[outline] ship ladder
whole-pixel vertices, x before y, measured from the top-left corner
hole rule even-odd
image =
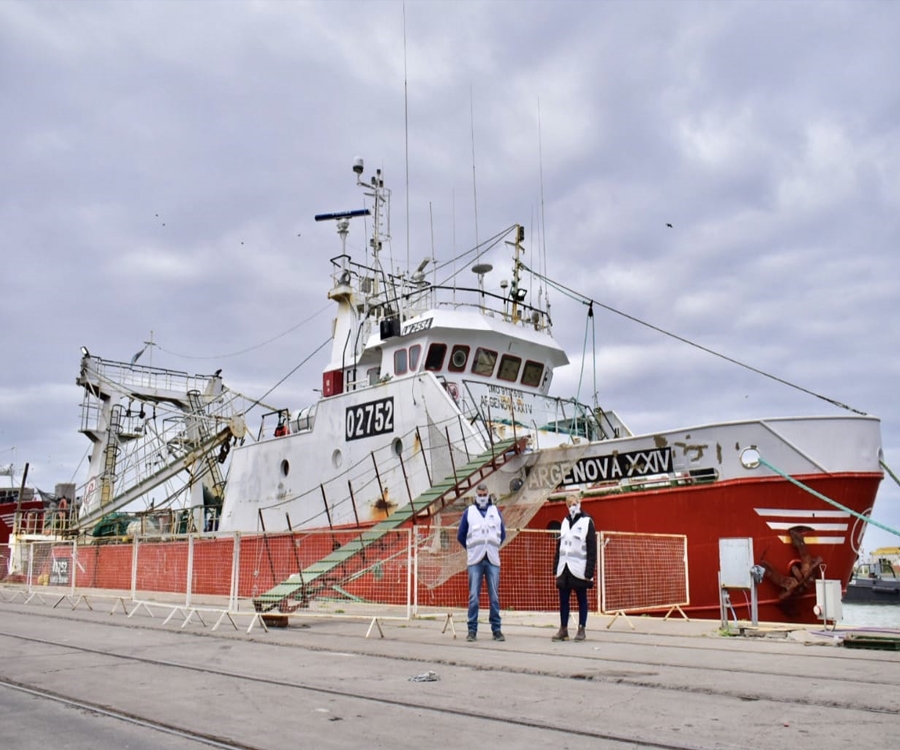
[[[272,614],[273,621],[300,608],[327,589],[338,584],[353,575],[357,556],[372,545],[381,541],[390,532],[412,521],[413,517],[439,505],[458,499],[509,460],[523,452],[528,439],[523,437],[498,441],[488,450],[474,457],[451,476],[434,485],[410,503],[394,512],[390,517],[363,532],[325,557],[253,599],[255,610],[260,613],[277,612]]]

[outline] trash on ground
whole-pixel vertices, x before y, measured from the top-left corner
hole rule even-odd
[[[418,682],[422,682],[437,681],[441,678],[433,671],[429,671],[409,678],[409,681]]]

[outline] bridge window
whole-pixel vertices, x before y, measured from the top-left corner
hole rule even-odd
[[[421,345],[417,344],[409,347],[409,370],[413,372],[417,371],[421,353]]]
[[[407,351],[405,348],[394,351],[394,371],[395,375],[402,375],[406,373],[408,368]]]
[[[438,371],[442,369],[447,350],[447,345],[442,343],[432,343],[429,347],[425,362],[425,370],[434,371]]]
[[[474,374],[489,377],[493,374],[494,367],[497,357],[497,352],[481,348],[477,348],[473,359],[472,372]]]
[[[544,369],[544,364],[532,361],[526,361],[523,371],[521,383],[527,386],[536,387],[540,385]]]
[[[501,359],[497,377],[502,380],[513,382],[517,380],[522,362],[521,358],[505,354]]]
[[[450,363],[448,367],[449,371],[454,372],[464,372],[469,355],[470,347],[465,345],[457,345],[453,347]]]

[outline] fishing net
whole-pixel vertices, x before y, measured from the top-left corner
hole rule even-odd
[[[510,483],[519,485],[518,489],[498,498],[496,502],[502,512],[507,532],[505,546],[509,545],[534,517],[575,463],[586,452],[589,443],[585,442],[572,445],[565,445],[535,453],[527,454],[524,467]],[[465,499],[448,506],[435,516],[429,527],[419,527],[417,534],[417,566],[419,583],[427,588],[435,588],[467,568],[466,550],[456,540],[460,517],[466,508]]]

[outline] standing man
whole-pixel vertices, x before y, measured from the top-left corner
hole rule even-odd
[[[579,625],[574,641],[585,641],[585,630],[588,614],[588,603],[587,590],[593,588],[597,554],[597,540],[593,519],[582,513],[578,498],[570,496],[566,500],[568,513],[561,523],[554,563],[554,568],[559,596],[561,625],[559,631],[552,637],[552,641],[565,641],[569,639],[568,628],[571,591],[575,591],[577,597],[579,610]]]
[[[468,628],[467,641],[472,642],[476,640],[477,634],[480,592],[483,578],[486,580],[490,606],[489,619],[494,641],[506,641],[501,629],[499,597],[500,558],[499,551],[506,536],[505,524],[485,485],[480,483],[476,490],[475,504],[468,507],[461,517],[457,540],[467,551],[469,595],[468,600]]]

